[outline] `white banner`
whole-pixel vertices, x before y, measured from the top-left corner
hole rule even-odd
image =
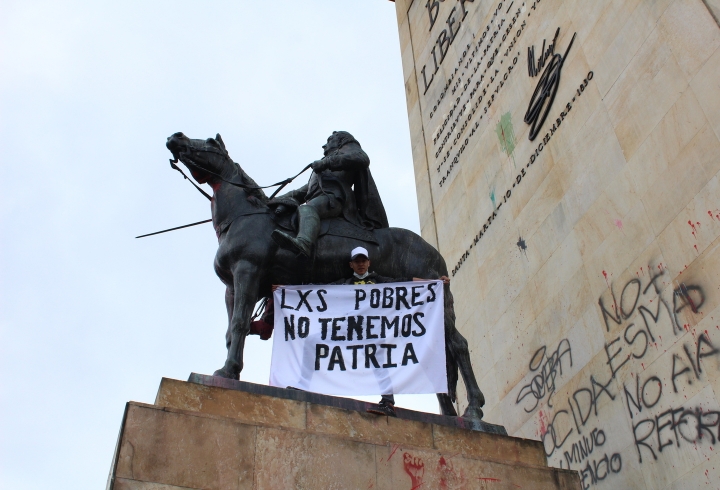
[[[417,282],[368,285],[322,285],[288,286],[274,292],[275,325],[270,380],[270,385],[285,388],[289,386],[312,392],[331,395],[358,395],[447,393],[447,386],[444,326],[443,281],[415,281]]]

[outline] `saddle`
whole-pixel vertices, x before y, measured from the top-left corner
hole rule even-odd
[[[321,220],[320,232],[317,240],[321,240],[323,236],[328,235],[336,236],[360,240],[369,243],[377,245],[379,244],[375,237],[374,232],[360,227],[348,221],[342,217],[326,219]],[[269,201],[268,204],[272,211],[273,219],[278,226],[285,230],[297,233],[298,229],[298,224],[297,209],[299,205],[294,199],[288,198],[276,198]],[[279,214],[274,211],[281,205],[284,207],[285,211]]]

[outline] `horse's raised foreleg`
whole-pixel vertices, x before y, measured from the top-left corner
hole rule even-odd
[[[224,367],[214,373],[215,376],[239,379],[239,375],[243,368],[243,352],[245,340],[250,330],[250,322],[253,308],[257,300],[258,282],[258,276],[257,267],[246,261],[241,261],[232,268],[233,282],[233,291],[232,314],[229,327],[230,340],[227,359]]]

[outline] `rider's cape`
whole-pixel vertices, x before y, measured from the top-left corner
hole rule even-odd
[[[337,157],[342,158],[342,164],[334,165],[318,174],[313,174],[308,185],[306,201],[323,194],[332,194],[343,202],[343,217],[348,221],[362,228],[369,230],[389,227],[388,219],[377,188],[369,168],[369,159],[357,143],[344,146],[332,156],[337,163]]]
[[[389,228],[388,219],[377,188],[369,169],[365,169],[357,172],[353,190],[355,209],[352,209],[352,203],[346,202],[343,212],[346,219],[357,224],[366,229]]]

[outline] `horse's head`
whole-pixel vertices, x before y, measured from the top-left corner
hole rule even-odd
[[[204,183],[215,180],[220,177],[225,169],[234,168],[233,163],[219,134],[214,138],[209,138],[205,140],[188,138],[181,131],[167,138],[166,146],[171,151],[175,164],[178,160],[186,165],[195,179],[200,183]]]

